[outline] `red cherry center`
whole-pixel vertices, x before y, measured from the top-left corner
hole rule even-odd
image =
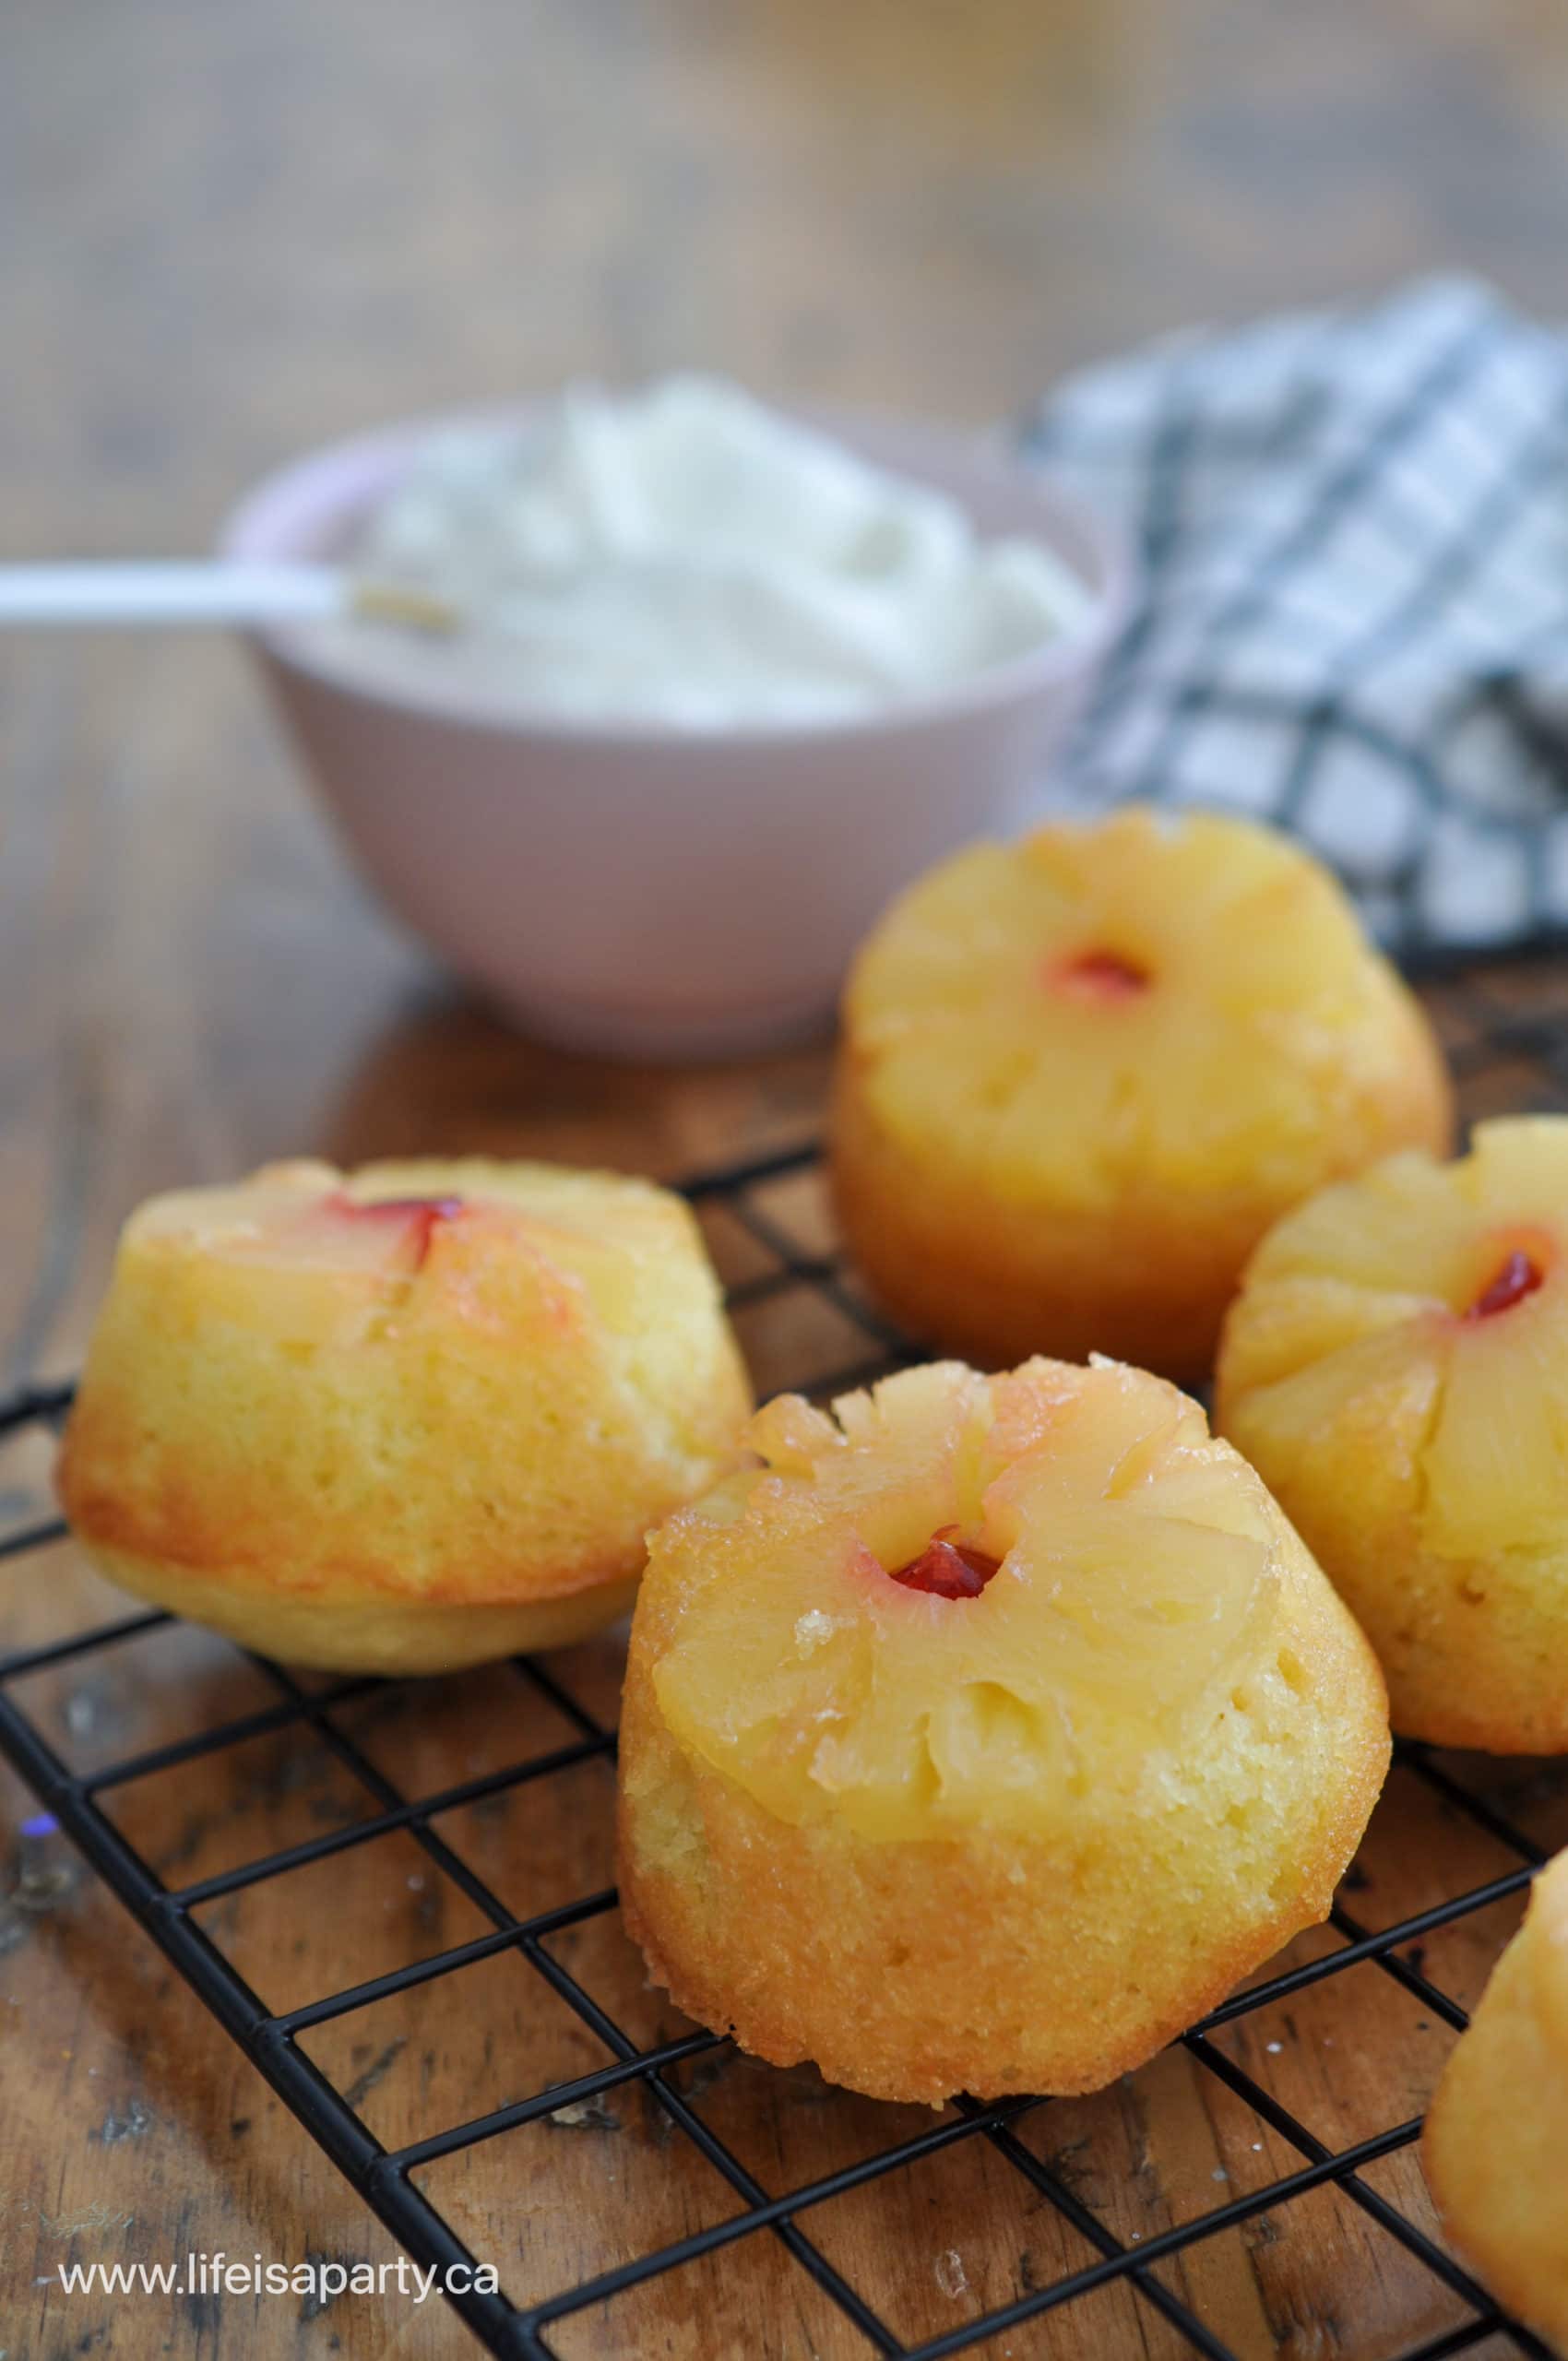
[[[357,1202],[339,1191],[329,1201],[335,1210],[361,1220],[377,1220],[400,1230],[410,1252],[411,1269],[420,1269],[428,1254],[432,1235],[437,1224],[454,1217],[463,1210],[464,1201],[458,1196],[410,1197]]]
[[[1527,1253],[1515,1250],[1510,1253],[1490,1283],[1473,1301],[1463,1315],[1467,1321],[1477,1321],[1504,1311],[1541,1286],[1545,1274]]]
[[[1140,996],[1151,985],[1152,978],[1148,968],[1111,950],[1093,948],[1051,965],[1047,979],[1057,990],[1081,1001],[1105,1005],[1124,1003]]]
[[[912,1590],[949,1599],[978,1597],[996,1572],[1001,1561],[979,1549],[946,1538],[958,1530],[956,1525],[945,1525],[935,1532],[921,1553],[900,1569],[888,1571],[893,1580]]]

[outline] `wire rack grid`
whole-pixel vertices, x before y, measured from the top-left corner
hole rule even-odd
[[[700,2259],[729,2251],[738,2272],[760,2241],[776,2240],[817,2284],[860,2351],[931,2361],[1005,2337],[1007,2352],[1034,2351],[1028,2331],[1118,2282],[1161,2321],[1167,2348],[1235,2361],[1235,2349],[1160,2268],[1230,2231],[1257,2228],[1328,2186],[1397,2245],[1408,2267],[1445,2292],[1452,2319],[1397,2345],[1398,2361],[1435,2361],[1479,2347],[1545,2356],[1546,2347],[1497,2308],[1424,2224],[1379,2187],[1375,2167],[1419,2140],[1419,2112],[1334,2146],[1268,2087],[1224,2036],[1246,2021],[1370,1968],[1445,2028],[1463,2029],[1466,2009],[1426,1968],[1431,1939],[1519,1895],[1548,1850],[1459,1760],[1404,1743],[1396,1748],[1400,1773],[1507,1859],[1499,1872],[1382,1927],[1358,1917],[1353,1869],[1333,1911],[1327,1949],[1264,1975],[1185,2034],[1186,2057],[1249,2109],[1287,2166],[1162,2226],[1129,2233],[1028,2130],[1055,2101],[958,2102],[944,2118],[812,2180],[770,2189],[702,2111],[689,2067],[727,2047],[698,2028],[649,2043],[620,2023],[549,1941],[615,1909],[610,1886],[520,1916],[436,1823],[445,1814],[612,1756],[614,1729],[549,1663],[517,1658],[506,1676],[549,1704],[573,1734],[564,1746],[436,1791],[408,1795],[340,1723],[340,1708],[383,1684],[346,1679],[311,1688],[281,1667],[254,1659],[269,1702],[161,1746],[78,1771],[18,1695],[34,1674],[120,1649],[169,1619],[138,1611],[0,1659],[0,1750],[53,1819],[416,2264],[447,2272],[479,2259],[416,2178],[422,2169],[542,2119],[567,2120],[636,2083],[673,2138],[692,2143],[727,2185],[735,2209],[707,2225],[528,2301],[467,2289],[446,2298],[489,2353],[544,2361],[563,2323]],[[596,2036],[607,2062],[398,2145],[383,2144],[347,2089],[303,2047],[304,2035],[397,1995],[425,1994],[435,2007],[442,1978],[505,1953]],[[1077,2236],[1077,2264],[934,2333],[906,2339],[813,2234],[814,2214],[847,2193],[909,2170],[961,2143],[982,2143]],[[286,2010],[268,2008],[196,1913],[399,1830],[478,1912],[484,1929],[469,1940]],[[370,1798],[363,1816],[183,1886],[171,1886],[111,1813],[114,1790],[293,1729],[314,1736]],[[814,1297],[864,1348],[845,1366],[811,1372],[823,1395],[876,1377],[912,1356],[866,1302],[824,1236],[806,1240],[767,1201],[815,1170],[812,1145],[688,1179],[683,1190],[702,1215],[719,1207],[766,1261],[731,1289],[736,1313],[766,1320],[790,1300]],[[1489,967],[1433,983],[1428,991],[1470,1116],[1568,1103],[1568,977]],[[65,1386],[32,1389],[0,1407],[0,1438],[58,1426],[71,1399]],[[0,1557],[22,1560],[63,1537],[59,1522],[32,1519],[0,1537]],[[1360,2351],[1352,2316],[1338,2322],[1339,2351]],[[1070,2351],[1105,2349],[1090,2329]]]

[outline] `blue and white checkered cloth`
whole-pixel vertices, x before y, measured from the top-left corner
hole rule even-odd
[[[1188,334],[1067,380],[1026,426],[1027,449],[1128,528],[1144,562],[1144,596],[1051,781],[1051,803],[1090,810],[1133,797],[1238,809],[1293,830],[1344,876],[1378,936],[1406,957],[1518,945],[1568,932],[1568,334],[1524,320],[1481,286],[1449,279],[1421,282],[1369,309],[1278,318],[1241,331]]]

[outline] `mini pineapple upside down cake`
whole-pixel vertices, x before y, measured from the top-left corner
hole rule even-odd
[[[65,1440],[57,1482],[69,1523],[92,1559],[122,1586],[274,1655],[330,1668],[386,1672],[437,1671],[581,1636],[630,1605],[650,1523],[707,1487],[734,1456],[750,1394],[698,1230],[682,1201],[651,1184],[607,1174],[474,1160],[372,1165],[348,1176],[323,1163],[279,1163],[235,1187],[192,1190],[150,1200],[127,1223]]]
[[[1479,1124],[1470,1154],[1447,1165],[1411,1152],[1321,1194],[1283,1220],[1257,1251],[1227,1324],[1218,1370],[1217,1422],[1258,1468],[1361,1623],[1384,1665],[1396,1728],[1435,1743],[1504,1752],[1568,1751],[1568,1118],[1546,1116]]]
[[[1252,1470],[1208,1430],[1201,1408],[1161,1380],[1111,1362],[1086,1369],[1041,1359],[989,1381],[956,1362],[911,1370],[837,1402],[831,1418],[791,1395],[772,1402],[749,1429],[760,1465],[729,1478],[656,1533],[634,1620],[621,1738],[620,1875],[627,1924],[680,2007],[778,2065],[813,2059],[831,2081],[898,2101],[1093,2090],[1145,2059],[1297,1930],[1323,1917],[1383,1783],[1389,1746],[1384,1686],[1360,1633]]]
[[[1096,825],[1048,825],[1015,845],[979,844],[939,865],[896,901],[859,955],[847,993],[831,1133],[834,1191],[848,1244],[878,1296],[912,1334],[992,1366],[1042,1350],[1077,1358],[1099,1349],[1189,1382],[1207,1375],[1222,1316],[1249,1252],[1277,1216],[1319,1186],[1412,1143],[1445,1152],[1452,1128],[1451,1089],[1420,1005],[1364,938],[1351,908],[1328,873],[1284,838],[1235,819],[1131,808]]]
[[[1510,2309],[1568,2356],[1568,1853],[1559,1854],[1534,1882],[1524,1924],[1504,1950],[1467,2028],[1451,2053],[1425,2126],[1422,2161],[1446,2229],[1461,2255]]]

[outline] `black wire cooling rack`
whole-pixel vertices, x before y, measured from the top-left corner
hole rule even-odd
[[[1188,2058],[1246,2108],[1290,2166],[1161,2227],[1129,2231],[1049,2142],[1030,2144],[1029,2120],[1063,2102],[959,2103],[942,2118],[837,2170],[784,2189],[769,2189],[707,2119],[687,2066],[727,2047],[703,2030],[640,2042],[564,1963],[549,1940],[615,1909],[608,1887],[519,1916],[435,1823],[441,1816],[612,1755],[614,1731],[550,1664],[518,1658],[507,1673],[576,1733],[564,1747],[433,1793],[407,1795],[340,1724],[339,1708],[383,1684],[345,1680],[310,1689],[283,1667],[255,1660],[272,1702],[166,1745],[77,1773],[18,1699],[30,1676],[121,1648],[169,1619],[141,1611],[0,1661],[0,1749],[59,1825],[416,2264],[444,2272],[480,2261],[414,2177],[423,2168],[542,2119],[591,2122],[623,2086],[638,2085],[671,2139],[693,2143],[733,2195],[729,2216],[527,2303],[484,2293],[447,2296],[483,2348],[499,2356],[556,2356],[552,2335],[576,2316],[721,2250],[738,2274],[762,2241],[779,2241],[848,2326],[848,2348],[928,2361],[1000,2339],[997,2350],[1027,2355],[1045,2316],[1085,2306],[1083,2339],[1051,2346],[1096,2356],[1110,2351],[1089,2299],[1117,2281],[1163,2322],[1162,2346],[1236,2361],[1236,2350],[1162,2268],[1234,2230],[1260,2236],[1326,2186],[1404,2250],[1406,2268],[1443,2293],[1446,2324],[1377,2344],[1378,2361],[1434,2361],[1478,2347],[1546,2356],[1546,2347],[1497,2308],[1405,2204],[1377,2186],[1376,2167],[1418,2141],[1419,2113],[1333,2146],[1253,2070],[1276,2040],[1239,2052],[1227,2033],[1361,1970],[1383,1976],[1443,2027],[1463,2029],[1466,2011],[1428,1969],[1433,1939],[1518,1894],[1549,1850],[1459,1759],[1401,1744],[1396,1772],[1510,1865],[1392,1924],[1371,1928],[1357,1915],[1354,1869],[1331,1916],[1326,1950],[1245,1988],[1183,2036]],[[302,2045],[305,2035],[395,1996],[427,1991],[434,2009],[442,1979],[501,1953],[515,1954],[543,2008],[546,1987],[604,2047],[607,2063],[399,2146],[385,2146],[365,2122],[354,2083],[334,2080]],[[1075,2235],[1079,2261],[940,2331],[905,2341],[812,2232],[830,2201],[967,2142],[983,2143],[1025,2185],[1031,2208],[1051,2208]],[[386,1835],[403,1831],[488,1924],[477,1937],[280,2012],[267,2008],[195,1913]],[[370,1815],[182,1887],[169,1885],[104,1807],[114,1789],[292,1728],[315,1737],[371,1797]],[[811,1299],[862,1347],[845,1366],[811,1372],[818,1393],[869,1380],[909,1357],[898,1336],[861,1300],[826,1239],[810,1240],[769,1202],[810,1175],[817,1151],[807,1145],[687,1180],[683,1192],[705,1216],[719,1208],[766,1263],[731,1290],[736,1311],[753,1319]],[[1568,1098],[1568,978],[1491,967],[1443,982],[1429,994],[1470,1114],[1562,1106]],[[65,1387],[31,1390],[0,1408],[0,1437],[57,1426],[71,1398]],[[0,1539],[0,1555],[15,1560],[61,1539],[60,1524],[33,1522]],[[1361,2352],[1352,2287],[1339,2286],[1332,2351]],[[722,2361],[694,2321],[686,2347],[660,2339],[658,2349]]]

